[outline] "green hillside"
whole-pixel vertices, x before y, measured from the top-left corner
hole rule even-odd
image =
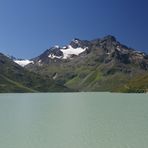
[[[29,72],[29,71],[23,68],[15,63],[7,57],[2,54],[0,54],[0,92],[52,92],[69,91],[69,89],[64,86],[61,85],[54,82],[54,81],[47,77],[41,77],[40,75],[33,72]]]
[[[118,89],[123,92],[128,92],[128,93],[132,92],[139,93],[148,92],[148,74],[146,74],[142,75],[136,76],[132,79],[126,84],[121,88]]]

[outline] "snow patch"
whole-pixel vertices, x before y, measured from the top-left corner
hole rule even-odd
[[[65,46],[61,49],[67,49],[67,47]]]
[[[65,59],[70,58],[71,55],[78,55],[83,52],[87,49],[87,47],[85,48],[77,47],[79,48],[73,48],[70,44],[67,49],[60,49],[63,53],[63,57],[61,58]]]
[[[14,60],[14,62],[23,67],[31,63],[34,64],[34,62],[29,60]]]
[[[64,54],[61,56],[57,56],[52,53],[51,53],[47,56],[52,59],[56,59],[54,58],[61,59],[67,59],[71,57],[71,55],[77,55],[77,56],[81,53],[85,51],[88,47],[82,48],[83,47],[74,48],[70,45],[66,46],[65,46],[60,49],[59,50]]]
[[[119,51],[121,51],[120,47],[118,45],[116,49]]]
[[[61,59],[63,57],[59,56],[55,56],[54,54],[49,54],[48,57],[52,59],[56,58]]]
[[[41,63],[42,61],[43,60],[39,60],[38,63]]]

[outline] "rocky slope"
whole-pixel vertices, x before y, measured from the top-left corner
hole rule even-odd
[[[124,90],[128,91],[127,86],[128,83],[137,77],[144,75],[148,73],[148,55],[142,52],[139,52],[124,45],[117,41],[114,36],[109,35],[103,38],[90,41],[75,39],[68,45],[63,47],[56,46],[49,49],[37,57],[32,59],[33,63],[27,65],[25,68],[29,70],[40,74],[43,76],[47,76],[51,78],[56,82],[69,88],[80,91],[119,91],[119,92]],[[146,90],[147,86],[143,87],[144,91]]]

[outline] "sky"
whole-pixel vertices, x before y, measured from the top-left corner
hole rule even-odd
[[[55,45],[59,45],[62,46],[68,44],[73,38],[77,38],[81,39],[90,40],[103,37],[110,34],[114,36],[122,43],[129,47],[134,48],[138,50],[143,51],[148,53],[148,0],[0,0],[0,52],[5,54],[12,55],[18,58],[27,58],[27,59],[35,57],[42,53],[45,50]]]

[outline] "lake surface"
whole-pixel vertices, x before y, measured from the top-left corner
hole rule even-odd
[[[0,148],[148,148],[148,94],[126,94],[104,93],[41,93],[39,94],[0,94]]]

